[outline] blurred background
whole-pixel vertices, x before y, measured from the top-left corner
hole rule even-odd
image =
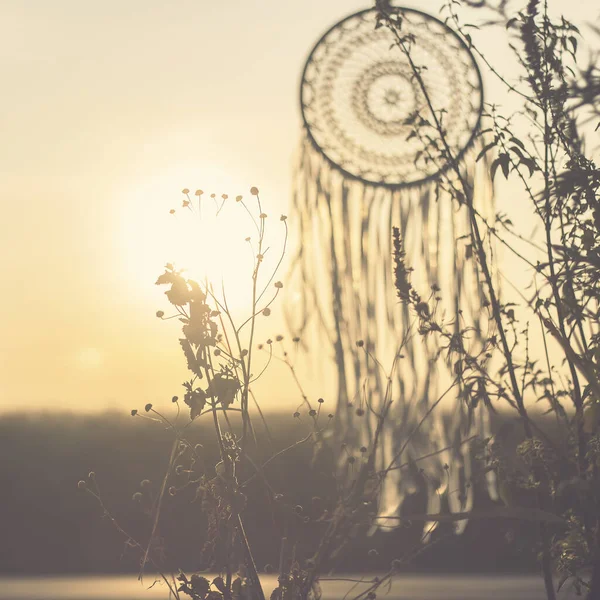
[[[138,565],[95,503],[77,491],[77,481],[94,470],[111,510],[134,530],[139,524],[139,510],[130,500],[143,478],[157,484],[168,460],[170,438],[159,426],[128,417],[129,410],[148,403],[167,405],[187,374],[177,341],[180,326],[154,318],[167,301],[153,282],[173,255],[203,268],[217,270],[229,283],[233,308],[242,316],[250,279],[247,260],[225,234],[241,241],[252,225],[232,211],[223,230],[206,239],[202,250],[178,246],[181,221],[168,210],[180,206],[182,187],[235,197],[258,185],[266,212],[273,217],[273,248],[283,243],[278,217],[288,211],[293,159],[302,131],[297,97],[300,73],[308,53],[323,32],[342,17],[371,5],[351,0],[306,0],[294,3],[269,0],[223,2],[135,0],[96,3],[67,0],[0,1],[0,128],[4,142],[0,148],[2,217],[0,226],[2,334],[0,338],[0,570],[5,573],[132,572]],[[536,562],[536,547],[516,544],[498,526],[470,523],[466,534],[416,560],[413,568],[475,571],[532,569]],[[264,410],[270,411],[275,447],[302,435],[291,415],[300,400],[288,371],[276,363],[255,389]],[[278,474],[283,490],[309,499],[327,483],[299,471],[308,463],[301,448]],[[187,499],[174,497],[168,511],[191,511],[183,530],[176,530],[183,545],[169,560],[181,567],[192,563],[198,549],[194,532],[202,526]],[[249,533],[266,541],[257,551],[260,565],[277,560],[268,552],[269,510],[257,491],[250,499],[257,513]],[[599,16],[596,3],[555,0],[551,6],[582,27]],[[514,67],[499,36],[473,33],[474,42],[509,75]],[[333,408],[332,385],[325,365],[319,374],[299,371],[310,396],[324,396]],[[518,208],[524,232],[533,227],[508,184],[498,184],[497,208],[508,213]],[[276,306],[271,317],[260,323],[259,340],[286,332],[281,312]],[[381,566],[365,547],[357,549],[355,569],[377,570]],[[485,75],[486,94],[510,111],[511,99],[501,94],[499,84]],[[406,6],[437,14],[442,1],[405,2]],[[377,541],[384,548],[400,543],[393,532]],[[199,424],[195,434],[201,441],[207,434]],[[323,366],[331,358],[317,356]]]

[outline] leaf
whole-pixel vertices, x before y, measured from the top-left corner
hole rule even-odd
[[[201,379],[203,376],[201,370],[195,355],[188,340],[184,338],[180,338],[179,342],[182,348],[187,361],[187,365],[189,370]]]
[[[510,156],[506,153],[500,153],[499,158],[503,173],[506,179],[508,179],[509,172],[510,166]]]
[[[476,159],[476,163],[477,162],[491,149],[496,146],[496,141],[495,141],[488,144],[481,150]]]
[[[198,388],[197,390],[187,392],[184,397],[184,401],[186,405],[190,408],[190,419],[193,420],[200,415],[206,403],[206,395],[204,391]]]

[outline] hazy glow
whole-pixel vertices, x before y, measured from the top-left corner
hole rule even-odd
[[[78,366],[84,369],[94,369],[100,367],[102,364],[104,359],[103,354],[100,349],[94,348],[85,348],[80,350],[77,354],[76,359]]]

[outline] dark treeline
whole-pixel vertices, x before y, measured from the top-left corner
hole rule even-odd
[[[10,415],[0,418],[0,488],[2,509],[0,513],[0,569],[2,573],[24,574],[61,573],[110,573],[136,571],[140,553],[125,544],[125,539],[103,515],[101,507],[94,498],[76,486],[93,470],[106,508],[130,534],[143,542],[149,534],[149,522],[142,505],[132,500],[142,480],[150,480],[149,492],[157,493],[167,466],[173,438],[169,431],[157,423],[118,415],[75,416],[50,413],[41,415]],[[450,535],[448,528],[440,527],[429,547],[407,563],[406,570],[463,571],[467,572],[524,571],[536,568],[535,535],[522,535],[528,527],[518,523],[519,536],[507,535],[507,522],[470,521],[463,536]],[[297,521],[287,520],[287,535],[298,542],[298,553],[308,557],[323,525],[316,518],[333,494],[333,481],[319,461],[312,460],[313,449],[307,442],[272,462],[266,469],[274,491],[284,495],[284,503],[303,506]],[[166,495],[160,526],[166,566],[190,571],[208,567],[201,560],[206,528],[205,516],[195,498],[195,490],[189,488],[172,496]],[[405,525],[398,529],[378,533],[347,548],[335,569],[347,571],[375,571],[387,569],[394,558],[401,558],[418,548],[422,524]],[[273,517],[281,507],[275,506],[258,477],[245,488],[248,498],[245,514],[247,533],[252,542],[258,566],[277,565],[282,521]],[[306,436],[306,425],[288,415],[270,416],[270,435],[258,424],[256,433],[264,458]],[[214,432],[200,423],[194,423],[189,440],[203,445],[207,466],[216,464]],[[182,486],[186,473],[172,476],[169,485]],[[242,469],[237,476],[243,482],[251,473]]]

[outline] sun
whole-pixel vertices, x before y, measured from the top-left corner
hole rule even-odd
[[[185,271],[185,276],[212,285],[216,295],[221,299],[224,292],[230,310],[235,313],[250,305],[252,296],[252,274],[257,251],[258,227],[260,223],[257,198],[250,193],[250,186],[245,186],[245,194],[241,186],[214,170],[211,177],[201,177],[184,169],[176,169],[131,186],[123,195],[121,205],[119,245],[117,249],[128,286],[156,302],[156,289],[153,284],[168,262]],[[199,193],[190,183],[195,180],[201,187]],[[276,248],[270,246],[267,253],[277,254]],[[276,223],[270,224],[277,239]],[[276,247],[282,240],[275,240]]]

